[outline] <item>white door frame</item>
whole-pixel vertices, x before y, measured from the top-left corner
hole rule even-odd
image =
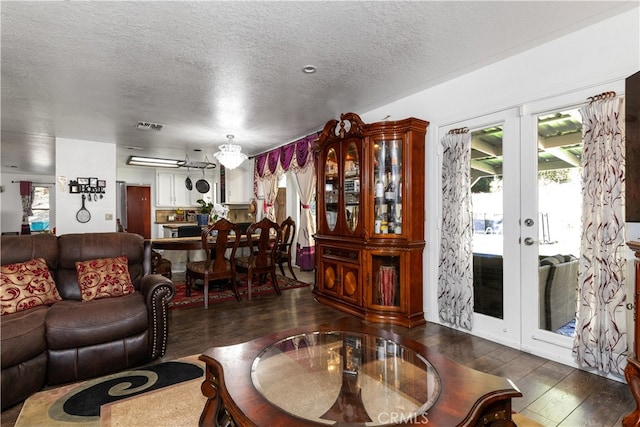
[[[512,347],[519,348],[521,340],[520,288],[519,283],[520,270],[519,243],[519,227],[518,223],[520,210],[519,195],[520,187],[519,168],[520,146],[520,122],[519,111],[516,107],[506,110],[458,122],[440,127],[438,131],[438,141],[452,129],[467,127],[471,131],[491,126],[499,125],[503,126],[503,177],[504,193],[503,214],[504,258],[504,284],[503,289],[504,313],[503,320],[474,312],[472,334]]]
[[[585,104],[587,98],[603,92],[614,90],[619,94],[624,92],[624,80],[618,82],[610,83],[565,94],[526,104],[523,107],[521,146],[523,151],[521,167],[522,175],[522,192],[530,196],[521,198],[521,205],[522,219],[529,218],[536,218],[536,223],[531,229],[522,224],[522,238],[531,237],[537,242],[539,239],[538,230],[537,153],[537,116],[547,113],[576,108]],[[541,329],[538,320],[539,315],[538,280],[538,244],[528,246],[523,244],[520,251],[521,257],[522,309],[522,342],[521,349],[526,352],[559,362],[574,367],[579,367],[572,356],[573,339],[553,332]]]

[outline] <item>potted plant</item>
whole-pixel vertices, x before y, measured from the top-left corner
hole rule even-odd
[[[196,202],[201,206],[198,208],[197,221],[198,225],[207,225],[209,221],[210,216],[214,206],[212,202],[208,202],[202,199],[198,199]]]

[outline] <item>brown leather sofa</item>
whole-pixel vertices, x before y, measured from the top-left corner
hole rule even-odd
[[[27,261],[34,258],[44,258],[53,277],[62,300],[50,306],[40,306],[28,310],[1,316],[1,390],[2,410],[14,405],[45,386],[90,378],[141,365],[165,354],[168,331],[168,303],[175,293],[174,283],[164,276],[151,274],[151,247],[140,235],[129,233],[89,233],[55,236],[50,234],[7,236],[1,238],[1,265]],[[127,255],[129,274],[137,292],[114,298],[105,298],[82,302],[74,262],[120,256]]]

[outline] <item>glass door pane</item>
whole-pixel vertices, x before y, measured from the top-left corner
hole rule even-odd
[[[504,319],[503,264],[503,198],[503,161],[502,148],[503,130],[502,126],[490,126],[472,132],[471,169],[472,212],[473,222],[473,272],[474,294],[474,312],[500,319]]]
[[[350,232],[354,232],[357,227],[360,213],[359,209],[360,203],[360,165],[357,145],[353,142],[349,143],[345,157],[344,172],[344,187],[345,205],[347,226]]]
[[[538,246],[539,268],[538,298],[539,304],[539,328],[548,331],[572,337],[575,331],[575,323],[580,245],[582,197],[581,193],[582,117],[577,109],[557,111],[537,116],[538,158]]]
[[[338,166],[337,153],[332,147],[328,152],[325,164],[325,198],[324,196],[326,217],[327,223],[330,230],[334,230],[338,219],[338,210],[339,194],[338,190],[339,186],[338,173]]]
[[[401,299],[399,282],[400,278],[400,256],[396,255],[372,255],[372,269],[373,275],[372,304],[376,304],[380,306],[399,307]]]
[[[373,171],[374,193],[374,234],[402,234],[402,203],[403,169],[402,160],[403,156],[402,149],[402,140],[379,140],[374,142],[374,166]]]

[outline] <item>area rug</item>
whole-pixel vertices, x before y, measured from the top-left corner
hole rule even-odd
[[[40,392],[27,399],[14,427],[50,426],[55,427],[142,427],[146,426],[161,427],[174,427],[197,426],[199,418],[206,401],[200,389],[202,383],[204,364],[194,355],[177,361],[164,363],[156,366],[164,366],[176,371],[192,371],[191,375],[200,373],[197,378],[159,387],[133,386],[134,378],[125,379],[133,373],[148,378],[163,370],[138,369]],[[84,405],[91,415],[81,416],[61,415],[60,411],[64,408],[64,401],[87,392],[93,388],[95,390],[102,390],[100,398],[87,399],[91,404]],[[519,427],[541,427],[542,425],[520,414],[513,414],[513,419]],[[108,394],[120,395],[117,400]],[[182,374],[176,376],[185,378],[191,376]],[[103,393],[110,388],[112,393]],[[159,377],[166,378],[161,373]],[[110,384],[108,389],[104,384]]]
[[[26,400],[16,422],[15,427],[49,426],[56,427],[95,427],[103,425],[111,425],[115,419],[128,425],[152,425],[156,426],[173,424],[151,423],[148,420],[162,412],[167,416],[167,411],[179,411],[182,404],[204,406],[204,400],[196,402],[190,401],[202,395],[199,390],[204,374],[204,363],[198,360],[198,355],[106,376],[95,379],[38,392]],[[155,402],[163,402],[152,406],[144,406],[145,398],[163,399]],[[185,389],[197,391],[196,396],[185,396]],[[174,412],[170,416],[174,423],[181,412]],[[198,414],[193,425],[197,425],[200,410],[195,410]],[[187,413],[195,409],[185,407]],[[185,425],[182,421],[174,425]],[[131,423],[137,419],[137,423]]]
[[[186,287],[183,280],[174,282],[176,289],[176,293],[173,298],[169,303],[169,309],[192,307],[197,306],[204,306],[204,293],[201,286],[192,289],[190,296],[186,296]],[[235,300],[235,295],[229,283],[221,289],[215,283],[211,283],[209,287],[209,303],[222,302],[224,301]],[[304,283],[288,277],[277,274],[276,277],[281,291],[310,286],[309,283]],[[264,284],[258,285],[255,280],[252,284],[252,298],[260,295],[275,294],[275,289],[270,280],[266,280]],[[242,300],[246,300],[248,297],[247,281],[243,278],[239,286],[239,293]]]

